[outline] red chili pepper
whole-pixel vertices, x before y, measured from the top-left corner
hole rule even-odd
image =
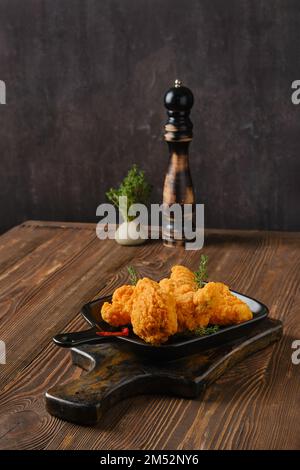
[[[128,336],[129,334],[129,329],[126,327],[121,329],[123,330],[118,332],[112,331],[114,332],[105,331],[101,331],[95,333],[99,336]]]

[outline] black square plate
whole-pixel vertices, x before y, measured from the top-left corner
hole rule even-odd
[[[266,318],[269,312],[267,307],[260,302],[252,298],[234,291],[230,291],[237,297],[246,303],[249,307],[253,314],[253,318],[246,322],[234,325],[220,327],[218,331],[209,335],[203,336],[188,337],[183,335],[176,335],[167,342],[159,346],[154,346],[145,342],[134,334],[131,328],[129,336],[120,336],[109,338],[113,341],[117,341],[121,345],[140,355],[159,360],[169,360],[174,359],[195,353],[200,350],[206,349],[232,340],[238,337],[246,336],[249,329],[258,322]],[[110,326],[101,319],[101,307],[104,302],[111,300],[111,296],[106,296],[95,300],[83,306],[81,313],[85,319],[91,326],[104,331],[109,330],[113,331],[115,329],[108,327]]]

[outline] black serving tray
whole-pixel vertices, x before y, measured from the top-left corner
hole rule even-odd
[[[259,301],[238,292],[230,291],[247,304],[253,313],[253,318],[246,322],[235,325],[221,327],[218,331],[212,334],[204,336],[193,336],[175,335],[162,345],[156,346],[147,343],[134,334],[131,327],[129,336],[106,336],[104,337],[96,335],[96,331],[117,331],[121,329],[111,327],[101,319],[101,307],[104,302],[111,300],[111,296],[102,297],[84,305],[81,312],[82,315],[91,327],[89,330],[70,333],[63,333],[56,336],[53,339],[56,344],[63,347],[76,347],[83,344],[110,342],[118,343],[122,347],[126,348],[138,355],[162,361],[175,359],[196,353],[200,350],[207,349],[228,342],[237,338],[247,337],[249,330],[258,322],[264,319],[268,316],[269,312],[267,307]]]

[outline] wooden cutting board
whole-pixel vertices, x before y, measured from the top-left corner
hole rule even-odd
[[[51,414],[64,420],[84,425],[93,425],[99,421],[103,412],[110,409],[115,403],[123,399],[140,394],[167,394],[191,399],[197,397],[205,387],[212,383],[235,364],[247,356],[266,347],[282,337],[282,324],[279,320],[265,319],[259,323],[245,336],[214,348],[180,359],[166,362],[155,362],[147,360],[143,360],[132,353],[124,350],[120,345],[112,344],[87,345],[71,350],[73,363],[85,371],[80,378],[63,385],[57,385],[49,390],[46,394],[46,407]]]

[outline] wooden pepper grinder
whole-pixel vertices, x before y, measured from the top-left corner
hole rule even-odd
[[[164,99],[164,104],[167,110],[168,120],[165,126],[165,132],[164,137],[168,144],[170,156],[169,157],[169,164],[164,184],[163,193],[163,204],[165,209],[174,204],[195,204],[195,198],[189,166],[188,149],[193,135],[192,131],[193,125],[189,117],[190,111],[193,105],[194,99],[191,90],[183,86],[181,80],[175,80],[175,86],[169,89],[166,93]],[[162,237],[164,241],[164,245],[173,247],[185,244],[184,232],[179,233],[175,226],[173,214],[165,210],[165,224],[162,230]],[[182,221],[184,224],[184,212],[182,209]]]

